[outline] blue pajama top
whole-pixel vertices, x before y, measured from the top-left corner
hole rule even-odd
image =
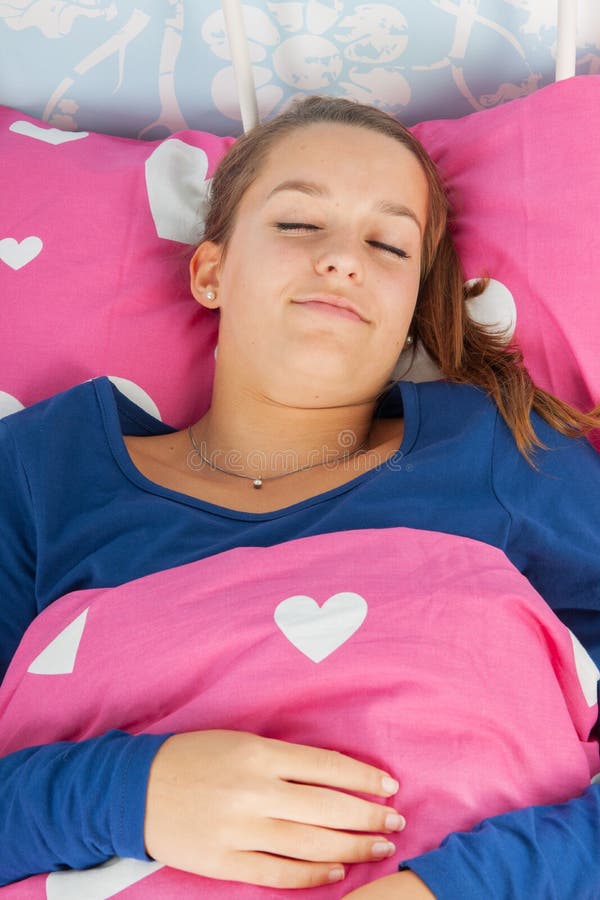
[[[600,457],[586,440],[563,437],[534,414],[533,425],[546,448],[535,453],[535,469],[525,461],[492,401],[477,387],[439,382],[398,384],[379,406],[379,416],[405,416],[402,446],[391,460],[331,490],[274,512],[250,513],[223,508],[153,484],[134,467],[121,436],[166,434],[174,430],[151,417],[117,390],[107,378],[97,378],[0,421],[0,676],[4,673],[25,630],[38,613],[66,592],[117,585],[241,546],[269,546],[307,536],[358,528],[410,527],[465,536],[497,546],[527,578],[600,665]],[[167,735],[132,735],[116,730],[91,740],[27,748],[0,759],[0,886],[39,872],[96,865],[115,855],[146,859],[143,832],[147,778],[152,759]],[[564,804],[530,808],[487,819],[471,832],[451,835],[439,848],[407,862],[439,899],[600,897],[600,785],[591,785],[582,796]]]

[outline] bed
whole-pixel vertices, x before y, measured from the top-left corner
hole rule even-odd
[[[4,186],[0,227],[1,334],[0,415],[7,415],[86,380],[104,375],[148,415],[181,429],[209,406],[218,330],[216,315],[190,302],[186,270],[192,246],[201,238],[203,210],[215,166],[242,129],[278,111],[294,94],[325,92],[373,102],[408,122],[436,162],[450,193],[453,234],[467,280],[488,274],[489,286],[471,305],[472,316],[518,340],[535,383],[585,410],[600,398],[597,202],[600,174],[594,142],[600,120],[600,20],[593,9],[580,12],[578,44],[575,3],[561,3],[558,42],[548,4],[440,0],[368,4],[349,2],[260,2],[186,5],[176,0],[139,9],[115,2],[42,4],[34,1],[0,5],[0,140]],[[353,683],[337,652],[369,621],[385,631],[390,609],[383,601],[367,613],[364,597],[394,570],[394,547],[362,531],[355,539],[306,540],[265,553],[244,547],[207,566],[206,561],[106,591],[73,592],[44,613],[23,643],[0,692],[3,754],[35,742],[84,738],[115,726],[135,731],[210,727],[224,702],[228,712],[220,727],[244,728],[307,743],[329,739],[338,749],[351,750],[335,713],[340,695],[351,696]],[[466,798],[459,828],[519,802],[560,801],[583,789],[600,767],[590,733],[596,719],[598,671],[583,649],[495,549],[446,534],[403,534],[408,558],[419,561],[410,573],[416,623],[422,567],[458,558],[475,596],[495,595],[500,583],[552,656],[555,695],[547,692],[540,658],[537,683],[522,663],[541,648],[528,646],[528,629],[513,656],[472,660],[475,671],[509,669],[511,680],[531,680],[538,719],[523,715],[521,753],[557,709],[568,735],[563,746],[536,747],[548,766],[524,799],[508,765],[496,796],[470,796],[467,782],[455,790]],[[286,693],[295,677],[304,684],[293,705],[304,712],[274,731],[268,710],[284,708],[285,696],[268,693],[260,658],[251,654],[238,676],[261,687],[265,702],[234,703],[237,688],[224,671],[211,683],[219,658],[191,667],[198,581],[209,579],[205,598],[217,649],[222,650],[222,605],[209,606],[227,573],[252,570],[255,579],[227,580],[226,595],[257,603],[266,583],[274,585],[273,606],[256,625],[255,647],[271,641]],[[125,897],[233,897],[231,884],[203,885],[154,863],[117,859],[89,872],[59,872],[0,889],[0,896],[25,900]],[[159,600],[167,589],[179,596],[178,624],[148,692],[123,697],[118,686],[139,679],[138,661],[102,688],[101,710],[64,679],[76,670],[81,684],[109,666],[115,648],[110,616],[125,607],[120,649],[139,637],[139,621],[151,608],[142,657],[152,656],[165,632]],[[370,548],[379,563],[359,582],[320,596],[319,574],[332,564],[345,571]],[[442,377],[423,352],[399,360],[398,373],[409,382]],[[339,603],[344,609],[336,635],[316,641],[302,623],[327,608],[335,618]],[[171,695],[170,686],[211,681],[193,704]],[[51,697],[61,681],[61,715],[39,713],[39,695]],[[484,677],[461,700],[471,709],[483,704]],[[236,899],[280,896],[265,889],[235,886]],[[444,804],[445,780],[441,772],[426,815]],[[312,575],[300,590],[293,578],[298,555]],[[294,894],[335,900],[347,886]],[[43,89],[28,62],[44,53]],[[559,794],[547,794],[558,766],[563,774]],[[436,845],[448,824],[442,815],[430,838]],[[477,618],[473,607],[463,607],[463,623]],[[414,766],[420,765],[419,735],[415,737]],[[340,692],[323,699],[332,678]],[[443,762],[432,755],[425,764],[433,771]],[[368,669],[368,638],[359,665]],[[438,595],[452,589],[440,575]],[[190,77],[199,56],[206,69]],[[95,644],[85,644],[93,620]],[[372,727],[356,714],[356,729]],[[224,612],[235,623],[236,604]],[[228,654],[241,656],[233,638]],[[503,771],[502,758],[486,764]],[[149,701],[159,696],[160,716]],[[500,626],[481,619],[482,630]],[[426,666],[433,648],[423,645]]]
[[[238,95],[247,119],[277,111],[301,83],[294,71],[313,50],[311,34],[337,45],[339,77],[324,69],[303,87],[371,100],[408,121],[433,155],[449,187],[455,211],[454,235],[468,279],[486,272],[492,279],[487,299],[477,303],[482,319],[514,330],[535,381],[582,408],[590,408],[600,393],[600,363],[596,352],[597,282],[593,266],[582,267],[579,260],[599,258],[594,199],[599,176],[593,149],[600,52],[597,13],[588,12],[575,61],[575,4],[561,4],[565,15],[558,81],[553,85],[555,14],[545,3],[520,4],[498,0],[494,17],[477,13],[477,3],[428,2],[431,24],[440,27],[439,61],[418,65],[430,46],[422,33],[423,4],[281,3],[246,6],[249,51],[242,40],[237,43],[239,90],[218,2],[183,10],[182,3],[165,4],[163,18],[101,2],[89,5],[24,3],[3,7],[0,29],[0,100],[3,104],[3,232],[0,248],[4,310],[0,394],[5,413],[100,373],[123,380],[163,419],[177,426],[200,414],[208,403],[216,336],[216,320],[186,305],[186,247],[200,237],[204,196],[217,161],[242,127]],[[174,94],[196,91],[199,79],[182,67],[192,51],[207,69],[198,112],[183,116]],[[199,386],[194,408],[178,408],[180,388],[191,380]],[[99,267],[95,249],[102,243],[101,277],[81,284],[85,265]],[[75,239],[79,255],[68,284],[62,276]],[[167,376],[164,361],[174,340],[183,350]],[[137,235],[115,279],[115,263],[130,233]],[[569,158],[582,174],[574,184],[563,167]],[[399,92],[392,76],[411,81],[411,94]],[[43,298],[38,278],[41,258],[47,261]],[[128,77],[137,46],[146,56]],[[369,64],[386,46],[386,66]],[[277,50],[288,59],[289,72],[279,70]],[[370,88],[355,84],[361,72],[373,80]],[[261,82],[279,87],[278,96],[261,90]],[[561,238],[560,266],[556,266],[555,235]],[[228,82],[227,100],[220,101],[220,82]],[[525,259],[520,250],[534,246],[537,253]],[[168,306],[154,299],[167,293],[172,298]],[[259,87],[254,98],[248,65]],[[397,43],[385,44],[385,25]],[[577,317],[571,314],[573,296],[577,296]],[[71,314],[84,303],[85,317]],[[422,378],[432,375],[425,360]]]

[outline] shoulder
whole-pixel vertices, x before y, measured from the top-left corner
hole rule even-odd
[[[452,419],[458,418],[465,414],[486,415],[494,416],[497,412],[496,404],[490,396],[481,388],[472,384],[457,383],[440,380],[413,384],[419,399],[419,404],[424,412],[433,412],[437,415],[443,412],[444,418]]]
[[[40,429],[44,430],[60,422],[65,425],[78,418],[83,410],[89,409],[94,402],[95,392],[92,380],[76,386],[39,401],[25,408],[2,419],[3,431],[8,431],[17,439],[30,435],[34,436],[40,433]]]
[[[496,404],[481,388],[468,384],[458,384],[445,381],[433,381],[418,383],[403,383],[402,389],[405,417],[408,427],[412,416],[414,425],[414,441],[417,446],[445,443],[461,446],[466,450],[469,444],[487,445],[491,449],[498,412]]]
[[[80,444],[84,437],[89,440],[94,433],[100,433],[112,427],[125,434],[158,434],[173,431],[170,427],[156,419],[126,396],[105,375],[82,383],[52,396],[4,418],[0,422],[4,427],[1,431],[10,433],[14,442],[19,446],[52,445],[68,442],[78,434]]]
[[[76,387],[35,403],[0,420],[0,452],[4,458],[20,464],[28,469],[30,465],[35,467],[52,449],[61,434],[68,440],[76,429],[77,423],[83,420],[89,421],[90,399],[93,390],[89,384],[83,384]]]
[[[511,431],[504,421],[494,400],[484,389],[472,384],[459,384],[445,381],[413,383],[404,386],[414,393],[422,426],[439,434],[462,432],[476,426],[487,430],[492,429],[495,442],[505,450],[512,449],[522,457],[518,450]],[[536,435],[543,446],[536,452],[539,457],[543,457],[545,451],[560,451],[588,455],[593,459],[600,459],[600,455],[594,449],[586,438],[574,438],[563,434],[547,422],[536,411],[531,412],[531,422]]]
[[[101,418],[95,381],[89,381],[49,397],[6,417],[0,421],[3,447],[11,446],[25,467],[34,471],[51,463],[60,465],[60,459],[66,454],[71,460],[75,451],[80,450],[83,442],[89,443],[100,430]]]
[[[402,396],[407,424],[410,428],[410,414],[418,424],[413,430],[414,445],[421,448],[434,446],[445,454],[458,457],[474,466],[491,464],[494,479],[512,480],[518,472],[521,479],[537,481],[545,474],[563,478],[583,478],[590,474],[597,480],[600,473],[600,455],[586,438],[573,438],[559,432],[534,411],[530,416],[534,431],[542,446],[533,449],[531,465],[520,451],[510,430],[502,417],[494,400],[481,388],[474,385],[437,381],[420,383],[407,383],[402,386]]]

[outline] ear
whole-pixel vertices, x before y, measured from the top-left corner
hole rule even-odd
[[[207,308],[214,309],[219,308],[218,289],[219,282],[218,275],[222,255],[222,248],[217,244],[211,241],[205,241],[198,246],[190,262],[190,283],[191,291],[196,301]],[[207,298],[207,292],[212,292],[214,299]]]

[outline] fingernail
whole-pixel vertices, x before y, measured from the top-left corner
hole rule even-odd
[[[386,830],[393,831],[398,831],[403,830],[406,824],[405,818],[398,814],[394,813],[390,813],[390,814],[386,816],[385,822],[385,826]]]
[[[372,845],[372,855],[376,857],[383,857],[392,855],[395,852],[396,848],[394,844],[390,842],[383,841],[379,841]]]
[[[330,870],[328,877],[329,882],[333,882],[341,880],[345,877],[345,869],[341,867],[337,867]]]
[[[382,779],[382,787],[385,792],[390,794],[395,793],[399,790],[399,783],[395,780],[388,776],[384,776]]]

